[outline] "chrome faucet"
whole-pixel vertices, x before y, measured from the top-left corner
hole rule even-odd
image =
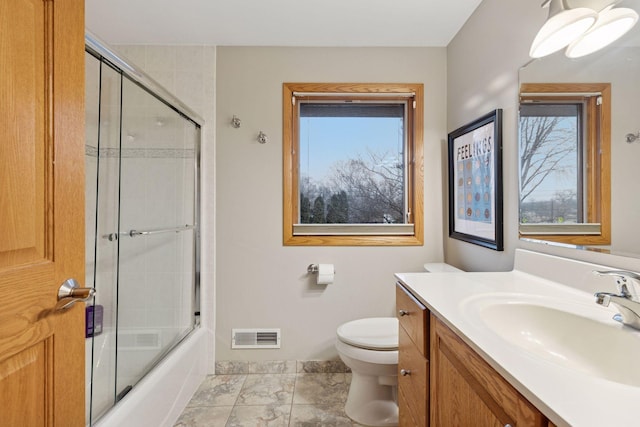
[[[635,280],[640,282],[640,274],[634,272],[622,270],[610,270],[608,271],[594,271],[595,274],[602,275],[607,275],[614,276],[620,292],[619,294],[604,292],[599,292],[595,293],[596,303],[606,307],[612,302],[618,309],[620,313],[615,315],[614,320],[619,321],[625,325],[632,327],[636,329],[640,329],[640,300],[629,292],[628,280]]]

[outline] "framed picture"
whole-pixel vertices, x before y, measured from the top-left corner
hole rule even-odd
[[[496,109],[490,113],[448,134],[449,209],[449,233],[450,237],[499,251],[504,250],[503,237],[502,156],[502,109]]]

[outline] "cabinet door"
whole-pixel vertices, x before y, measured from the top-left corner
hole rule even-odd
[[[438,426],[481,427],[500,427],[508,425],[522,427],[542,427],[547,425],[546,418],[496,372],[454,333],[438,319],[432,316],[431,343],[431,425]]]
[[[411,339],[403,327],[399,327],[399,350],[398,401],[400,417],[400,425],[408,427],[422,427],[428,425],[428,378],[429,372],[428,361],[421,353]]]

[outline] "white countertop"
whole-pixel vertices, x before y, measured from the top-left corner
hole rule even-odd
[[[640,426],[640,388],[606,380],[579,370],[563,367],[530,355],[518,347],[507,342],[479,322],[470,309],[470,302],[481,295],[498,293],[520,294],[536,297],[549,297],[572,304],[581,309],[588,310],[599,321],[612,324],[616,327],[629,329],[629,333],[640,341],[640,333],[623,326],[612,320],[611,316],[617,312],[613,306],[606,308],[595,304],[593,294],[573,288],[520,271],[515,270],[510,272],[482,273],[401,273],[395,274],[428,309],[442,320],[495,369],[525,397],[558,426],[595,427],[618,426]],[[625,352],[624,348],[609,348],[609,352]],[[636,366],[628,366],[627,369],[640,369],[640,357]]]

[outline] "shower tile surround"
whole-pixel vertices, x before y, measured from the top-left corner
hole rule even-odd
[[[344,426],[361,426],[348,418],[344,412],[344,408],[351,377],[348,367],[338,360],[328,361],[284,361],[244,362],[228,361],[216,362],[216,375],[208,376],[196,392],[176,423],[174,427],[239,426],[317,426],[321,425]]]

